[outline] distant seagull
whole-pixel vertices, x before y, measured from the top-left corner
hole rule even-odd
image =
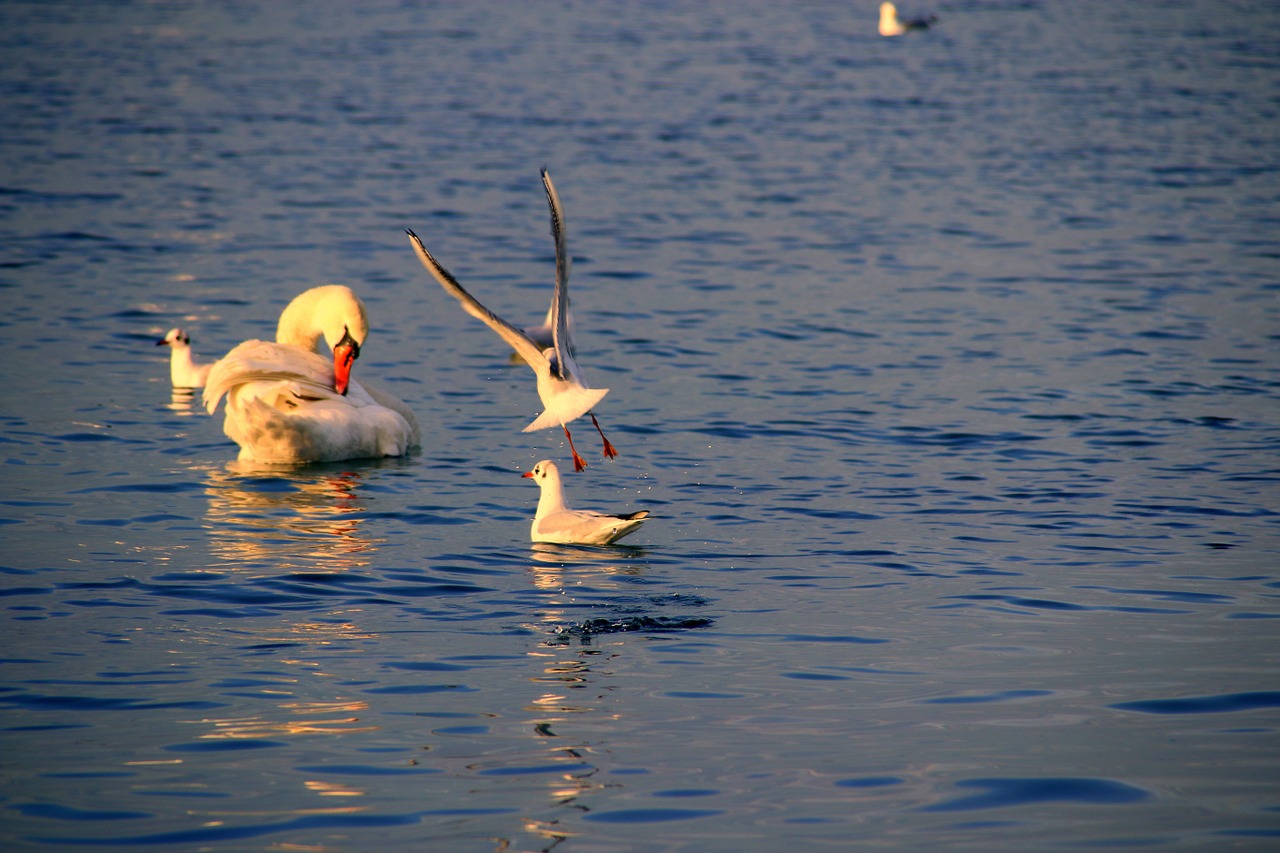
[[[882,2],[880,6],[879,33],[883,36],[889,37],[903,35],[907,30],[922,29],[928,29],[931,24],[936,22],[936,16],[923,17],[904,20],[900,19],[894,3],[890,2]]]
[[[168,331],[164,338],[156,342],[157,346],[167,345],[171,347],[170,370],[172,386],[176,388],[197,388],[203,386],[213,365],[209,364],[198,365],[194,362],[188,334],[180,328],[175,328]]]
[[[570,446],[576,472],[587,466],[576,450],[567,424],[588,413],[603,440],[603,455],[607,458],[616,457],[617,451],[604,435],[592,408],[608,393],[608,389],[592,389],[587,386],[573,355],[573,347],[568,321],[568,279],[569,259],[566,252],[564,221],[560,201],[548,173],[543,169],[542,178],[551,213],[551,228],[556,247],[556,281],[551,309],[552,345],[543,348],[527,334],[496,315],[474,298],[426,249],[419,237],[411,230],[406,230],[419,260],[448,293],[456,298],[467,313],[485,323],[507,342],[537,375],[537,390],[544,408],[543,413],[522,430],[526,433],[561,425]]]
[[[531,540],[535,542],[563,544],[604,545],[610,544],[634,531],[649,515],[648,510],[622,515],[613,515],[587,510],[574,510],[566,507],[561,477],[556,465],[551,460],[543,460],[521,476],[533,479],[542,491],[531,530]]]

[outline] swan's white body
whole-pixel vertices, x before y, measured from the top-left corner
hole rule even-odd
[[[886,37],[899,36],[912,29],[927,29],[936,19],[932,16],[928,18],[917,18],[904,21],[900,18],[893,2],[882,2],[880,6],[879,31],[881,35]]]
[[[499,317],[476,300],[426,249],[422,242],[412,230],[407,230],[417,257],[443,288],[457,299],[467,313],[485,323],[507,342],[535,372],[538,393],[545,411],[522,431],[529,432],[559,426],[563,428],[571,446],[576,471],[586,467],[574,448],[567,424],[589,412],[608,393],[608,389],[593,389],[588,387],[574,358],[568,318],[568,282],[569,259],[567,254],[562,210],[558,196],[547,172],[543,169],[542,178],[551,212],[552,233],[555,240],[557,268],[555,288],[548,320],[552,333],[552,346],[542,347],[530,335]],[[616,456],[616,451],[601,432],[606,457]]]
[[[281,314],[275,342],[252,340],[243,342],[212,366],[202,400],[211,415],[224,394],[227,398],[224,432],[240,445],[240,460],[265,463],[303,463],[402,455],[418,443],[418,425],[412,412],[394,396],[357,382],[346,375],[354,355],[337,365],[338,355],[354,341],[356,355],[369,334],[365,306],[349,288],[337,284],[310,289],[294,299]],[[319,354],[322,341],[335,350],[335,362]]]
[[[171,348],[170,367],[171,381],[174,388],[196,388],[204,386],[213,364],[195,364],[190,346],[190,339],[186,332],[178,327],[168,331],[165,337],[157,342],[156,346],[167,345]]]
[[[561,476],[556,465],[551,460],[544,460],[521,476],[533,479],[542,491],[531,529],[531,541],[561,544],[608,545],[634,531],[650,514],[646,510],[624,515],[613,515],[587,510],[573,510],[566,506]]]

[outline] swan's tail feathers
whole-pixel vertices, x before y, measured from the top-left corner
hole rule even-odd
[[[552,400],[552,404],[536,419],[524,428],[523,432],[531,432],[567,424],[587,413],[603,399],[610,389],[602,389],[575,387],[558,392]]]

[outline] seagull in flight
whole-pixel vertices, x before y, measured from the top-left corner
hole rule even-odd
[[[533,369],[537,378],[537,390],[544,408],[542,414],[522,430],[528,433],[561,425],[569,444],[577,472],[587,467],[574,446],[567,424],[585,414],[590,416],[603,441],[603,457],[614,458],[618,452],[605,436],[592,409],[608,393],[608,389],[593,389],[587,385],[573,355],[574,350],[568,319],[568,279],[570,260],[567,253],[563,211],[558,194],[547,171],[543,168],[541,175],[550,210],[552,234],[556,251],[556,278],[551,310],[552,341],[550,346],[540,346],[526,333],[490,311],[466,290],[427,250],[418,236],[410,229],[406,229],[418,259],[446,291],[457,299],[467,313],[488,325]]]

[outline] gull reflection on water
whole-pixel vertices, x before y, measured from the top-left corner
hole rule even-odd
[[[183,417],[189,417],[197,414],[204,415],[203,409],[196,406],[195,395],[200,389],[192,388],[172,387],[170,402],[166,404],[166,408]]]
[[[538,740],[550,764],[563,766],[563,771],[547,777],[549,803],[558,810],[566,807],[587,811],[589,795],[609,785],[600,779],[595,736],[616,729],[622,717],[612,702],[612,674],[604,667],[617,654],[608,646],[621,645],[621,641],[574,629],[583,624],[586,612],[594,612],[614,594],[633,586],[644,568],[627,562],[643,555],[642,549],[613,546],[582,547],[537,543],[532,546],[529,572],[533,585],[547,594],[540,602],[537,621],[527,626],[546,638],[526,652],[535,670],[528,678],[539,692],[523,709],[528,715],[525,726]],[[526,818],[525,831],[558,842],[570,836],[562,819],[541,820],[531,816]]]

